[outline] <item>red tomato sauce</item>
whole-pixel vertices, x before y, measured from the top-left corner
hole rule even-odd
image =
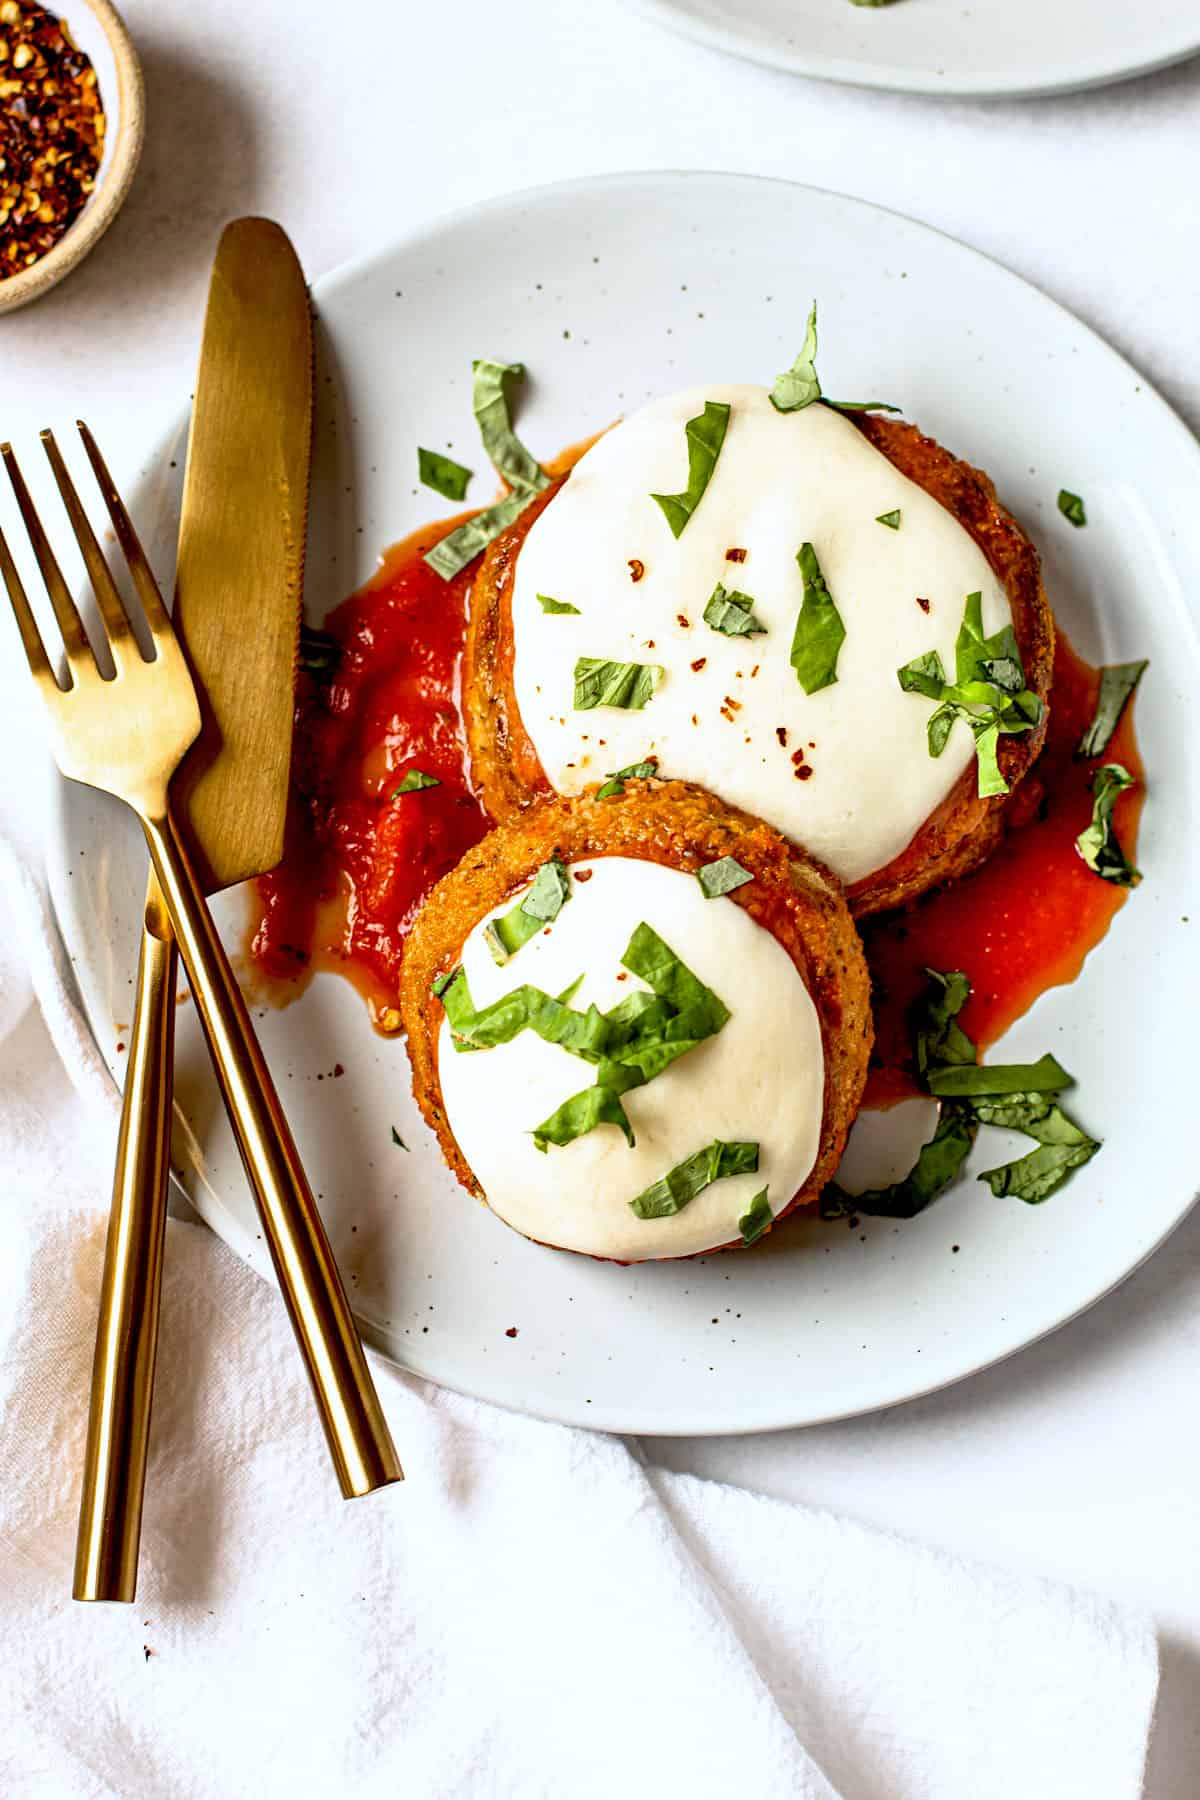
[[[995,1042],[1048,988],[1073,981],[1130,892],[1091,873],[1074,847],[1092,816],[1091,780],[1103,761],[1121,762],[1139,783],[1118,798],[1114,814],[1116,832],[1129,859],[1134,861],[1143,796],[1143,769],[1135,738],[1132,703],[1127,707],[1101,759],[1077,761],[1074,751],[1094,714],[1100,671],[1080,658],[1060,631],[1057,638],[1046,743],[1036,766],[1014,794],[1008,832],[996,853],[978,871],[928,896],[905,911],[865,922],[863,932],[873,983],[876,1041],[865,1103],[882,1107],[918,1092],[912,1075],[908,1011],[925,984],[924,969],[963,970],[972,981],[972,993],[959,1021],[981,1048]]]

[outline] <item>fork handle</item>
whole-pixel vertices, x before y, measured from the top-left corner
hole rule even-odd
[[[158,883],[151,872],[148,887],[98,1316],[72,1597],[79,1601],[134,1601],[157,1344],[169,1170],[176,951]]]
[[[160,816],[144,815],[142,821],[232,1126],[254,1195],[278,1280],[312,1387],[343,1495],[349,1499],[404,1478],[323,1224],[242,996],[168,807]]]

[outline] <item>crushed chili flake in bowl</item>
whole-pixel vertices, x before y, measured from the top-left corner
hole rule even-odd
[[[58,0],[58,13],[34,0],[0,0],[0,313],[11,311],[48,290],[80,262],[109,226],[129,189],[144,137],[144,87],[140,66],[130,36],[111,0]]]

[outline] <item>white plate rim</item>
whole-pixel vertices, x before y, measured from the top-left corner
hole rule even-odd
[[[764,66],[822,82],[901,94],[982,99],[1052,98],[1151,76],[1200,54],[1200,27],[1187,25],[1188,39],[1139,61],[1082,58],[1075,69],[1041,79],[1032,66],[1023,80],[1002,73],[954,74],[905,70],[886,63],[877,64],[835,57],[808,56],[697,17],[677,0],[625,0],[633,10],[657,26],[712,49]]]
[[[965,1361],[957,1369],[918,1386],[906,1379],[859,1405],[805,1406],[804,1417],[787,1416],[776,1406],[740,1418],[736,1426],[706,1419],[702,1412],[670,1422],[657,1414],[635,1418],[627,1408],[597,1405],[582,1419],[578,1407],[528,1404],[485,1387],[451,1380],[424,1360],[418,1345],[407,1349],[403,1363],[389,1352],[385,1333],[359,1317],[363,1339],[383,1361],[401,1373],[508,1410],[562,1424],[623,1434],[670,1438],[765,1434],[865,1416],[930,1396],[997,1365],[1054,1334],[1118,1290],[1156,1253],[1200,1201],[1200,1192],[1193,1192],[1163,1229],[1139,1245],[1132,1261],[1078,1304],[1033,1332],[1018,1326],[1009,1341]],[[1200,444],[1171,404],[1119,351],[1062,303],[994,257],[925,222],[859,197],[784,178],[718,170],[641,170],[573,178],[515,190],[436,215],[374,249],[335,267],[312,283],[314,303],[356,281],[399,252],[416,253],[445,233],[488,213],[620,185],[639,187],[665,182],[751,184],[809,193],[876,217],[885,216],[922,236],[933,236],[1026,289],[1089,340],[1118,373],[1137,382],[1143,399],[1178,440],[1180,454],[1192,459],[1200,492]],[[55,923],[69,967],[75,961],[54,895],[65,894],[66,797],[71,785],[52,769],[45,846]],[[243,1224],[214,1190],[203,1185],[191,1193],[179,1188],[206,1223],[246,1261],[250,1238]],[[145,435],[155,454],[177,439],[181,415],[171,407]],[[85,1021],[103,1059],[108,1057],[87,1003],[82,1006]]]

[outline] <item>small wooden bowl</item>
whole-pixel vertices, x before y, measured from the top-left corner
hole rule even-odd
[[[110,0],[46,0],[47,9],[55,13],[69,30],[74,43],[92,60],[107,121],[104,155],[95,189],[83,210],[56,245],[48,253],[20,273],[0,281],[0,313],[11,312],[44,294],[79,264],[111,224],[128,191],[141,152],[145,126],[145,98],[143,74],[128,31]]]

